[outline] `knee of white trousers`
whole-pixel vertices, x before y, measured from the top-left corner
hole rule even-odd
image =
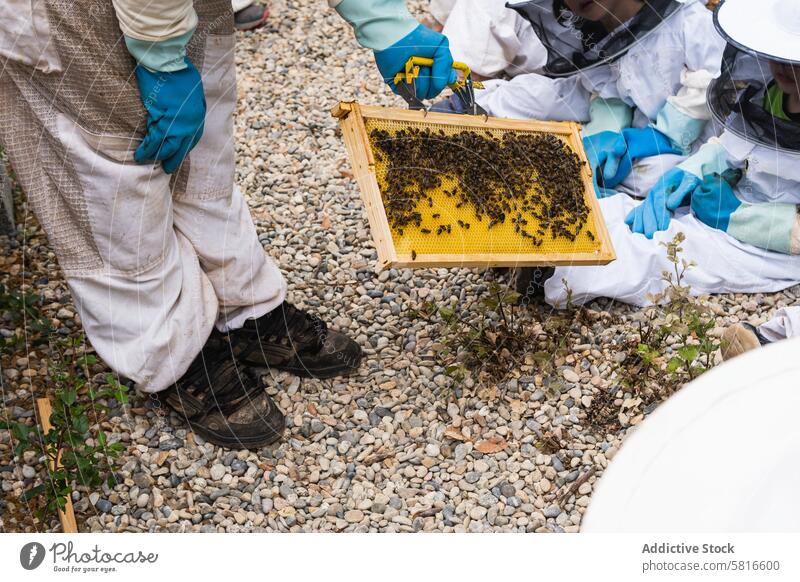
[[[169,240],[163,261],[143,272],[132,275],[97,273],[67,278],[88,338],[100,357],[117,373],[134,381],[138,390],[145,392],[158,392],[168,387],[184,374],[207,340],[217,317],[217,301],[212,284],[203,272],[188,240],[178,233]]]
[[[189,239],[204,271],[213,286],[219,305],[218,330],[223,331],[240,328],[247,319],[257,318],[273,310],[284,301],[286,294],[286,282],[275,262],[266,254],[260,242],[246,202],[238,187],[234,187],[231,197],[208,200],[189,198],[176,199],[174,203],[174,227]]]

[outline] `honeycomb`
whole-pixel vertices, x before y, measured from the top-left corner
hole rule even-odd
[[[596,226],[597,217],[591,206],[584,226],[574,241],[561,236],[553,238],[549,231],[542,238],[542,244],[535,247],[530,241],[517,233],[511,220],[496,224],[489,228],[489,219],[484,215],[482,222],[476,219],[474,208],[469,202],[456,209],[457,197],[445,195],[445,191],[453,189],[457,185],[455,178],[441,176],[442,184],[439,188],[425,192],[432,200],[432,205],[423,197],[417,204],[416,209],[423,217],[419,227],[408,225],[402,229],[402,234],[392,227],[392,239],[398,255],[414,252],[417,257],[428,255],[511,254],[526,254],[533,255],[552,254],[593,253],[600,250],[602,245]],[[403,129],[414,127],[436,131],[441,130],[449,136],[464,131],[475,131],[474,127],[411,121],[389,120],[365,117],[364,123],[375,162],[375,170],[382,197],[387,188],[386,176],[389,163],[380,156],[372,138],[372,130],[381,129],[392,135]],[[536,231],[540,222],[529,212],[522,212],[529,231]],[[504,133],[515,130],[489,128],[480,130],[501,138]],[[437,235],[438,226],[442,224],[451,224],[451,230]],[[420,159],[421,168],[430,169],[430,162]],[[558,135],[559,139],[570,147],[567,137]],[[469,225],[468,229],[459,225],[459,221]],[[544,195],[540,189],[535,194],[540,197]],[[431,231],[428,235],[423,229]]]

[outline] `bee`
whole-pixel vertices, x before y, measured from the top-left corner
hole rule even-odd
[[[429,229],[425,228],[421,228],[420,231],[421,233],[425,234],[429,234],[432,232]]]
[[[416,251],[412,249],[411,254],[412,261],[415,261],[417,257],[417,255]]]
[[[590,240],[594,241],[596,240],[594,235],[592,231],[587,230],[586,233]]]

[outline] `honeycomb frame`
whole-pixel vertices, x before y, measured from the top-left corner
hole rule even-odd
[[[594,190],[588,162],[581,165],[585,200],[590,210],[584,230],[591,230],[594,239],[590,242],[584,231],[574,242],[563,241],[537,248],[526,245],[520,237],[516,248],[495,241],[508,236],[499,230],[496,240],[486,238],[485,228],[458,232],[461,250],[455,251],[450,241],[431,238],[428,246],[411,243],[413,233],[397,234],[389,225],[381,193],[381,161],[377,163],[368,131],[369,126],[415,127],[456,131],[466,129],[496,132],[518,131],[553,134],[564,142],[585,162],[586,156],[582,146],[579,124],[571,122],[547,122],[532,120],[517,120],[417,111],[403,109],[361,105],[356,102],[341,102],[331,112],[339,121],[348,154],[368,217],[371,232],[378,255],[377,271],[391,267],[411,268],[452,267],[508,267],[531,266],[605,265],[615,260],[615,254]],[[436,246],[452,248],[437,251]],[[413,246],[425,246],[417,250]]]

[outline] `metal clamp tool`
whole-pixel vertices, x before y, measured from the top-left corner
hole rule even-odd
[[[406,62],[404,71],[396,74],[393,80],[401,97],[408,103],[410,109],[427,111],[426,104],[416,96],[415,81],[419,75],[420,67],[425,66],[429,67],[433,65],[433,59],[420,57],[412,57]],[[488,113],[475,101],[474,89],[483,89],[482,83],[472,80],[470,68],[464,63],[454,62],[452,68],[462,73],[463,77],[448,86],[463,104],[467,114],[484,116],[488,118]]]

